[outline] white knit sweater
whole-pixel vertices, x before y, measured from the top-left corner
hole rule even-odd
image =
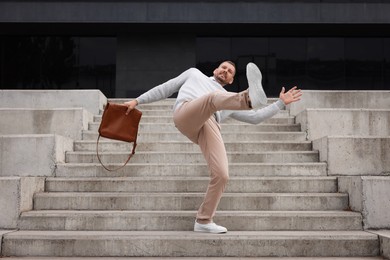
[[[217,90],[226,91],[213,77],[209,77],[205,75],[196,68],[190,68],[179,75],[179,76],[153,88],[137,98],[138,104],[145,104],[165,99],[178,91],[178,95],[174,106],[174,110],[178,108],[184,101],[189,101],[197,98],[209,93]],[[284,104],[282,100],[279,100],[265,107],[258,110],[251,110],[237,111],[225,110],[216,112],[216,117],[218,122],[223,122],[227,117],[231,117],[237,120],[253,124],[257,124],[277,114],[280,110],[284,108]]]

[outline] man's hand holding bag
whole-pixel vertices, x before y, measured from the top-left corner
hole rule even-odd
[[[110,171],[114,171],[123,168],[128,162],[131,158],[135,151],[137,143],[137,139],[139,124],[142,116],[142,112],[134,108],[126,115],[128,108],[126,105],[117,104],[111,103],[107,103],[104,110],[101,123],[98,132],[99,132],[99,136],[97,140],[97,154],[99,161],[106,170]],[[100,136],[111,139],[133,143],[133,147],[132,151],[124,165],[118,168],[114,169],[108,169],[101,161],[98,150],[98,145]]]

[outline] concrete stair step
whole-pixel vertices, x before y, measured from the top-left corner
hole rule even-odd
[[[287,141],[261,141],[231,142],[225,142],[225,147],[228,152],[255,152],[278,151],[312,151],[312,143],[309,141]],[[162,151],[167,152],[171,151],[190,152],[200,152],[199,146],[194,144],[189,141],[161,141],[159,142],[143,142],[137,144],[136,153],[143,151],[155,151],[153,152]],[[99,141],[99,150],[103,152],[107,151],[126,152],[130,151],[132,148],[132,143],[110,140],[105,141]],[[74,142],[74,151],[96,151],[96,140],[80,140]]]
[[[171,109],[160,109],[160,110],[153,108],[155,109],[150,109],[146,108],[141,110],[144,117],[145,116],[155,116],[153,117],[160,116],[172,116],[173,114],[173,110]]]
[[[147,104],[142,104],[137,106],[137,108],[142,109],[154,109],[157,107],[161,107],[168,108],[166,107],[173,109],[173,107],[176,101],[176,98],[168,98],[166,99]],[[127,102],[133,99],[134,98],[111,98],[107,100],[107,101],[111,103],[124,104],[122,103]],[[267,105],[271,104],[275,102],[280,98],[268,98],[267,103]]]
[[[45,187],[45,191],[50,192],[204,192],[209,182],[209,177],[168,177],[134,177],[112,178],[63,178],[55,177],[46,179]],[[271,192],[281,193],[294,192],[304,193],[308,192],[327,193],[338,192],[337,177],[231,177],[226,188],[226,192],[234,193],[235,192],[266,193]]]
[[[245,257],[245,259],[273,260],[334,260],[382,260],[385,258],[378,256],[371,257]],[[55,257],[51,256],[49,257],[3,257],[3,259],[16,260],[96,260],[96,257]],[[173,259],[182,260],[199,260],[199,257],[157,257],[159,258],[153,257],[131,257],[131,260],[154,260],[158,259],[165,260]],[[213,260],[242,260],[242,257],[202,257],[202,259]],[[121,260],[128,259],[123,257],[118,257],[112,256],[114,257],[99,257],[99,260]]]
[[[291,116],[275,115],[275,116],[262,122],[262,123],[271,124],[295,124],[295,117]],[[170,116],[142,116],[141,121],[141,123],[168,123],[173,124],[173,117],[172,115]],[[242,124],[246,124],[248,123],[241,122],[231,118],[229,118],[224,121],[224,123],[229,124],[227,123]],[[96,122],[101,122],[101,115],[95,115],[93,121]]]
[[[166,163],[162,164],[152,164],[154,163],[140,164],[134,163],[130,160],[129,164],[121,169],[114,172],[108,172],[99,164],[69,164],[57,164],[54,175],[58,177],[128,177],[174,176],[190,177],[209,176],[209,171],[206,164],[177,164],[179,163],[170,164]],[[327,163],[286,163],[282,164],[272,163],[229,163],[229,175],[232,177],[239,176],[243,176],[247,177],[252,176],[286,176],[290,177],[295,176],[326,176]],[[118,167],[123,164],[107,164],[108,167]]]
[[[17,231],[4,235],[2,255],[7,256],[100,256],[139,256],[150,257],[154,256],[163,257],[179,256],[200,257],[223,256],[245,257],[250,256],[254,257],[261,256],[298,256],[303,257],[318,256],[356,256],[379,256],[378,236],[364,231],[232,231],[225,234],[213,234],[197,233],[189,231]]]
[[[296,141],[306,141],[306,133],[302,132],[247,132],[243,134],[232,132],[226,133],[222,133],[223,140],[229,142],[236,141],[234,142],[245,141],[268,141],[275,140],[279,141],[283,140]],[[138,143],[145,142],[173,141],[186,141],[189,139],[178,132],[165,132],[155,133],[139,132],[137,140]],[[82,130],[82,140],[97,140],[98,134],[97,132],[88,131]],[[101,138],[102,141],[110,139]]]
[[[276,152],[228,152],[227,155],[229,162],[236,163],[234,162],[245,163],[245,162],[252,163],[286,163],[317,162],[319,161],[319,155],[317,151],[299,151],[285,152],[280,151]],[[203,155],[199,152],[137,152],[132,158],[132,163],[204,163],[206,162]],[[99,163],[96,152],[66,152],[66,163]],[[102,162],[113,163],[118,163],[125,162],[131,152],[103,152],[99,154]]]
[[[137,108],[138,109],[142,111],[145,110],[168,110],[172,112],[173,110],[174,104],[173,102],[170,104],[158,104],[154,103],[138,105]]]
[[[169,107],[160,109],[154,108],[156,107],[150,108],[146,107],[139,110],[142,112],[143,116],[173,116],[173,107],[171,108]],[[285,110],[282,110],[275,116],[280,117],[289,117],[289,111]]]
[[[147,104],[143,104],[136,106],[139,107],[146,107],[159,105],[163,105],[167,106],[168,105],[172,106],[175,104],[176,100],[176,98],[168,98],[163,100],[162,100]],[[106,101],[113,103],[122,104],[125,102],[127,102],[134,99],[135,98],[110,98]],[[269,97],[267,100],[267,104],[271,104],[277,101],[280,98],[274,97]]]
[[[164,108],[160,109],[152,108],[146,108],[139,110],[142,112],[143,116],[173,116],[173,108],[169,108],[168,106],[168,109]],[[281,110],[277,115],[274,116],[278,117],[289,117],[289,111],[285,110]]]
[[[243,124],[224,124],[221,128],[222,133],[229,132],[297,132],[301,131],[301,124],[261,124],[257,125]],[[141,123],[139,129],[139,133],[148,132],[179,132],[173,124],[169,123]],[[88,130],[91,131],[98,132],[99,127],[101,122],[94,122],[89,124]]]
[[[126,231],[191,231],[193,228],[196,211],[79,211],[44,210],[40,211],[33,211],[22,213],[19,224],[19,228],[23,230],[64,230],[69,231],[74,230],[107,231],[111,230]],[[362,218],[361,213],[337,211],[219,211],[213,221],[219,224],[228,227],[229,231],[296,230],[304,231],[317,230],[362,230]]]
[[[176,100],[176,98],[168,98],[166,99],[160,100],[152,103],[139,105],[139,107],[144,106],[149,106],[154,105],[152,106],[159,105],[169,105],[173,106],[175,104]],[[119,104],[124,104],[122,103],[127,102],[132,100],[136,97],[132,98],[111,98],[107,99],[107,102]]]
[[[34,209],[37,210],[197,210],[201,203],[204,197],[204,193],[152,193],[86,192],[46,192],[34,194]],[[344,210],[348,208],[348,194],[336,193],[225,193],[220,202],[218,209],[221,210],[320,210]]]

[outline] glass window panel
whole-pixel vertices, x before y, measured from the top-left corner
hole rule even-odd
[[[196,43],[196,60],[197,68],[207,75],[211,76],[214,70],[219,64],[221,61],[225,60],[230,59],[231,55],[231,42],[230,38],[222,37],[200,37],[202,38],[197,38]]]
[[[232,55],[232,38],[228,37],[201,37],[197,39],[196,54],[196,67],[206,75],[212,75],[215,68],[219,66],[222,61],[229,60],[236,62]],[[237,91],[238,89],[237,85],[238,79],[236,76],[232,85],[225,86],[225,89],[229,91]]]
[[[115,97],[115,75],[116,53],[116,38],[84,37],[80,37],[76,39],[77,44],[75,49],[78,59],[76,73],[76,86],[82,86],[82,88],[99,89],[108,97]]]
[[[235,57],[260,56],[264,56],[268,55],[269,49],[268,51],[269,43],[268,38],[261,38],[257,37],[257,38],[253,37],[249,38],[244,37],[242,38],[234,37],[236,38],[232,38],[232,56]]]
[[[269,67],[269,71],[270,95],[277,97],[282,86],[289,88],[296,85],[302,89],[306,88],[305,73],[306,75],[306,52],[307,38],[281,38],[271,38],[269,46],[270,46],[269,63],[273,65]]]
[[[0,76],[0,80],[1,88],[20,89],[89,89],[87,88],[100,89],[107,97],[114,97],[115,93],[115,75],[116,53],[116,38],[77,37],[33,36],[23,36],[21,37],[1,37]]]
[[[346,66],[347,88],[350,89],[365,89],[369,90],[382,89],[383,87],[383,39],[379,38],[345,38],[345,45]]]
[[[343,38],[308,38],[307,53],[307,84],[310,89],[345,89],[345,83],[344,40]]]
[[[250,62],[255,63],[263,73],[263,83],[265,90],[267,86],[267,63],[269,39],[262,37],[236,37],[232,39],[232,58],[236,63],[237,68],[237,72],[235,77],[235,81],[233,85],[236,92],[244,90],[248,88],[246,73],[246,65]]]
[[[390,90],[390,38],[385,38],[384,41],[384,89]]]

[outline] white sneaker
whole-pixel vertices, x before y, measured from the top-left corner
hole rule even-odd
[[[195,221],[194,230],[196,232],[197,232],[216,233],[214,234],[222,233],[226,233],[227,231],[227,229],[225,227],[221,226],[218,225],[212,222],[213,223],[204,224],[200,224],[196,222]]]
[[[248,63],[246,69],[247,78],[249,87],[249,96],[251,103],[252,109],[256,109],[267,104],[267,97],[263,89],[262,84],[262,75],[258,67],[253,63]]]

